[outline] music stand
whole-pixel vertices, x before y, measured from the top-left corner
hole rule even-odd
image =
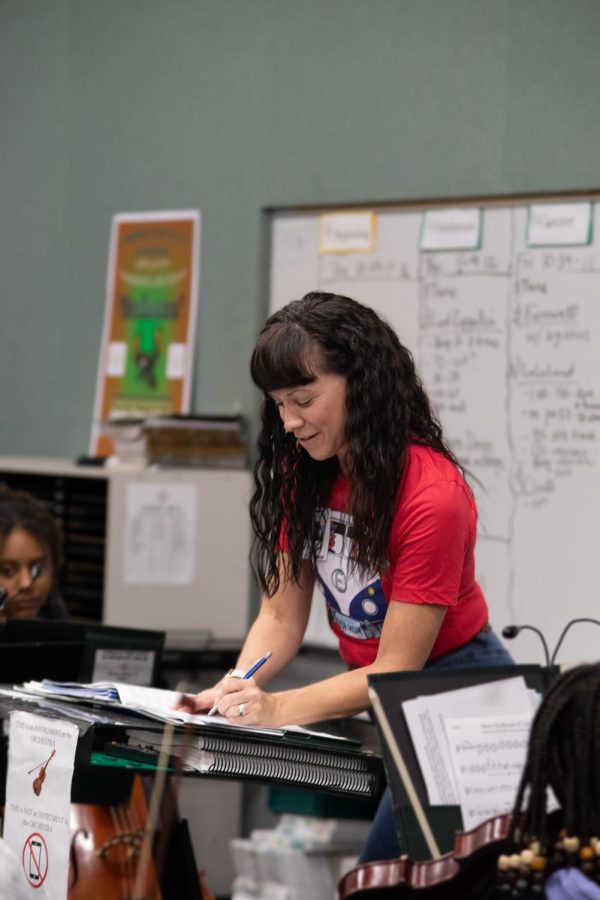
[[[104,649],[138,651],[153,653],[150,682],[156,685],[165,637],[165,633],[159,631],[63,621],[38,620],[8,620],[0,626],[0,684],[14,684],[29,680],[41,680],[45,678],[58,681],[77,681],[88,682],[92,679],[97,651]]]
[[[411,672],[400,672],[368,675],[369,688],[374,691],[385,713],[418,800],[416,806],[411,800],[410,794],[398,769],[384,730],[378,720],[386,773],[392,794],[401,849],[414,859],[425,860],[433,857],[432,847],[441,854],[453,850],[455,832],[463,827],[460,806],[429,806],[425,784],[401,704],[407,700],[523,675],[527,686],[544,694],[559,674],[558,667],[543,667],[536,665],[515,665],[477,668],[433,669]],[[433,845],[428,839],[419,816],[419,806],[423,809],[433,840]]]

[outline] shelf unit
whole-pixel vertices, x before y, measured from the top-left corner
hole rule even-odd
[[[162,630],[191,629],[205,632],[216,638],[239,639],[246,633],[249,605],[250,581],[249,565],[250,537],[248,503],[251,491],[251,475],[246,469],[134,469],[79,466],[59,459],[0,457],[0,482],[12,488],[27,490],[47,505],[63,526],[65,561],[61,587],[69,610],[73,618],[115,625],[157,628]],[[193,497],[195,534],[191,536],[193,551],[191,575],[180,583],[163,583],[149,575],[147,581],[133,583],[127,574],[127,528],[132,527],[127,504],[131,485],[151,488],[184,485]]]

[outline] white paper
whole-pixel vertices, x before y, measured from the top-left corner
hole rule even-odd
[[[75,724],[58,719],[41,717],[27,712],[12,712],[10,718],[8,769],[4,826],[4,839],[12,848],[21,862],[23,879],[32,898],[47,900],[66,900],[67,894],[70,840],[70,794],[78,732]]]
[[[367,252],[375,250],[375,238],[376,218],[374,213],[369,211],[360,211],[356,212],[330,213],[320,216],[320,254],[337,253]]]
[[[420,249],[424,251],[468,249],[478,249],[481,244],[482,210],[478,208],[467,207],[432,210],[424,213],[420,243]]]
[[[592,206],[591,202],[580,202],[582,203],[540,204],[530,206],[527,233],[527,246],[555,246],[586,245],[591,242],[592,233],[591,226]]]
[[[182,343],[170,343],[167,351],[166,374],[168,379],[179,379],[183,378],[185,370],[185,355],[186,345]]]
[[[198,725],[226,725],[231,727],[232,723],[226,718],[218,715],[211,716],[190,713],[172,708],[180,701],[181,696],[180,692],[154,688],[143,687],[119,683],[115,683],[122,705],[168,721]],[[283,729],[265,728],[259,726],[235,725],[242,731],[250,731],[272,736],[283,736]]]
[[[448,718],[486,716],[493,712],[499,714],[521,713],[530,715],[539,702],[537,693],[528,690],[522,675],[416,699],[403,702],[402,707],[427,789],[429,805],[454,805],[458,803],[458,793],[450,760],[444,720]]]
[[[99,648],[95,650],[92,682],[103,681],[117,681],[132,684],[151,686],[155,659],[155,652],[151,650],[140,650]]]
[[[464,827],[468,831],[491,817],[512,811],[517,790],[526,759],[529,733],[533,716],[533,711],[529,714],[446,719],[445,723],[450,755],[456,780]]]
[[[111,342],[108,346],[108,356],[106,368],[106,375],[113,377],[121,377],[125,374],[126,364],[127,344],[124,342]]]
[[[191,584],[193,579],[196,538],[196,485],[167,482],[151,482],[140,480],[127,485],[125,518],[124,571],[125,584]]]

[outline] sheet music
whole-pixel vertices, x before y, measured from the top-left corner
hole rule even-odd
[[[450,757],[445,725],[445,720],[451,718],[488,716],[492,712],[501,715],[522,714],[532,716],[539,702],[539,694],[527,688],[523,676],[518,676],[419,698],[403,702],[402,706],[416,754],[420,764],[428,795],[429,805],[455,805],[459,803],[459,794]]]
[[[512,809],[526,757],[529,734],[533,713],[517,715],[445,719],[447,739],[460,802],[464,828],[468,830],[491,817],[508,812]]]

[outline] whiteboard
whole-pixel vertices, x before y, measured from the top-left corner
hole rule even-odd
[[[389,321],[411,352],[449,443],[463,466],[481,483],[471,480],[479,508],[477,575],[490,605],[490,619],[497,633],[507,624],[534,625],[542,630],[552,650],[565,624],[573,617],[598,616],[600,585],[600,232],[598,206],[591,204],[592,230],[587,246],[528,246],[528,202],[481,204],[482,240],[478,250],[422,252],[419,247],[424,208],[376,207],[376,230],[373,248],[368,252],[322,253],[319,242],[320,211],[274,212],[271,221],[270,309],[274,310],[314,289],[343,293],[373,307]],[[600,626],[575,625],[561,647],[559,662],[600,659]],[[337,644],[327,625],[322,597],[317,593],[305,641],[333,647]],[[507,645],[518,662],[543,662],[542,649],[537,636],[525,631]]]

